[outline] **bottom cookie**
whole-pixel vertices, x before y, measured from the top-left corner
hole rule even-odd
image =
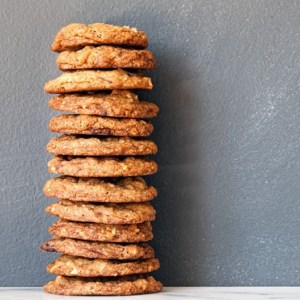
[[[50,293],[64,295],[131,295],[140,294],[153,293],[161,291],[163,287],[161,283],[155,280],[152,276],[147,276],[142,275],[138,276],[127,276],[115,278],[106,278],[100,277],[87,279],[78,277],[71,277],[57,276],[55,280],[51,281],[44,286],[44,290]]]

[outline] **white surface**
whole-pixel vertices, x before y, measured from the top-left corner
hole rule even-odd
[[[106,296],[108,297],[101,296],[101,299],[106,299],[115,300],[119,299],[126,300],[130,299],[135,300],[143,299],[148,300],[163,300],[167,299],[170,300],[174,299],[183,300],[201,299],[206,300],[206,299],[223,300],[274,299],[287,299],[289,300],[300,299],[300,287],[166,287],[162,293],[145,295],[120,297]],[[94,299],[97,297],[83,297],[73,296],[75,297],[58,296],[45,293],[41,288],[0,288],[0,300],[53,300],[64,299],[71,300]]]

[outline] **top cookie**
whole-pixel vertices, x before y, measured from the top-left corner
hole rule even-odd
[[[145,50],[128,49],[119,47],[107,46],[91,47],[93,46],[86,46],[86,47],[77,51],[65,51],[60,53],[56,61],[59,69],[64,70],[89,69],[96,69],[119,68],[142,69],[154,69],[156,66],[156,62],[154,57],[151,51]]]
[[[96,23],[87,25],[78,23],[74,23],[66,26],[61,29],[56,35],[54,41],[51,46],[52,51],[59,52],[66,50],[75,50],[79,49],[84,46],[91,45],[120,45],[137,47],[142,48],[146,48],[148,44],[148,39],[147,35],[143,32],[135,28],[126,26],[119,26],[101,23]]]

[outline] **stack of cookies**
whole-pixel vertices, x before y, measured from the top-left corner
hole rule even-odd
[[[44,189],[46,196],[58,198],[58,202],[53,203],[46,208],[46,212],[60,218],[48,229],[53,238],[41,246],[41,250],[63,254],[47,266],[47,271],[58,276],[43,287],[48,293],[69,295],[127,295],[158,292],[162,289],[162,284],[146,273],[159,269],[159,261],[155,258],[153,249],[147,242],[153,238],[151,223],[155,218],[155,211],[149,201],[156,197],[157,191],[153,186],[149,186],[141,176],[151,175],[157,172],[157,164],[144,156],[155,154],[158,148],[153,141],[143,138],[152,134],[153,126],[146,119],[155,117],[159,110],[155,104],[139,100],[137,95],[131,91],[139,89],[152,90],[151,79],[141,74],[140,69],[154,69],[156,64],[153,54],[147,50],[148,39],[145,33],[133,28],[98,23],[89,25],[79,24],[71,24],[63,28],[58,32],[52,45],[52,50],[58,52],[57,65],[65,73],[45,84],[45,91],[51,94],[60,94],[49,101],[49,107],[66,113],[50,119],[49,130],[62,134],[52,139],[47,146],[47,151],[55,155],[48,164],[48,172],[60,175],[46,182]]]

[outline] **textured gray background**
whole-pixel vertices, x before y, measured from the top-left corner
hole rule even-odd
[[[47,108],[48,96],[43,93],[43,84],[58,74],[55,64],[55,55],[48,50],[55,33],[62,26],[71,22],[108,22],[136,26],[146,31],[150,37],[150,46],[159,61],[159,68],[151,73],[155,86],[152,93],[143,93],[144,99],[151,100],[160,106],[161,114],[154,122],[156,131],[153,137],[159,144],[160,152],[156,157],[161,171],[149,180],[158,187],[160,193],[154,204],[158,211],[154,244],[162,266],[156,274],[166,285],[300,285],[299,137],[300,1],[163,1],[50,1],[1,1],[0,15],[0,48],[1,98],[0,219],[1,228],[0,286],[39,286],[52,277],[45,272],[45,266],[55,256],[38,252],[38,244],[48,239],[47,227],[55,220],[42,211],[51,200],[42,195],[43,184],[49,177],[46,166],[49,157],[43,149],[51,135],[47,130],[47,122],[54,113]]]

